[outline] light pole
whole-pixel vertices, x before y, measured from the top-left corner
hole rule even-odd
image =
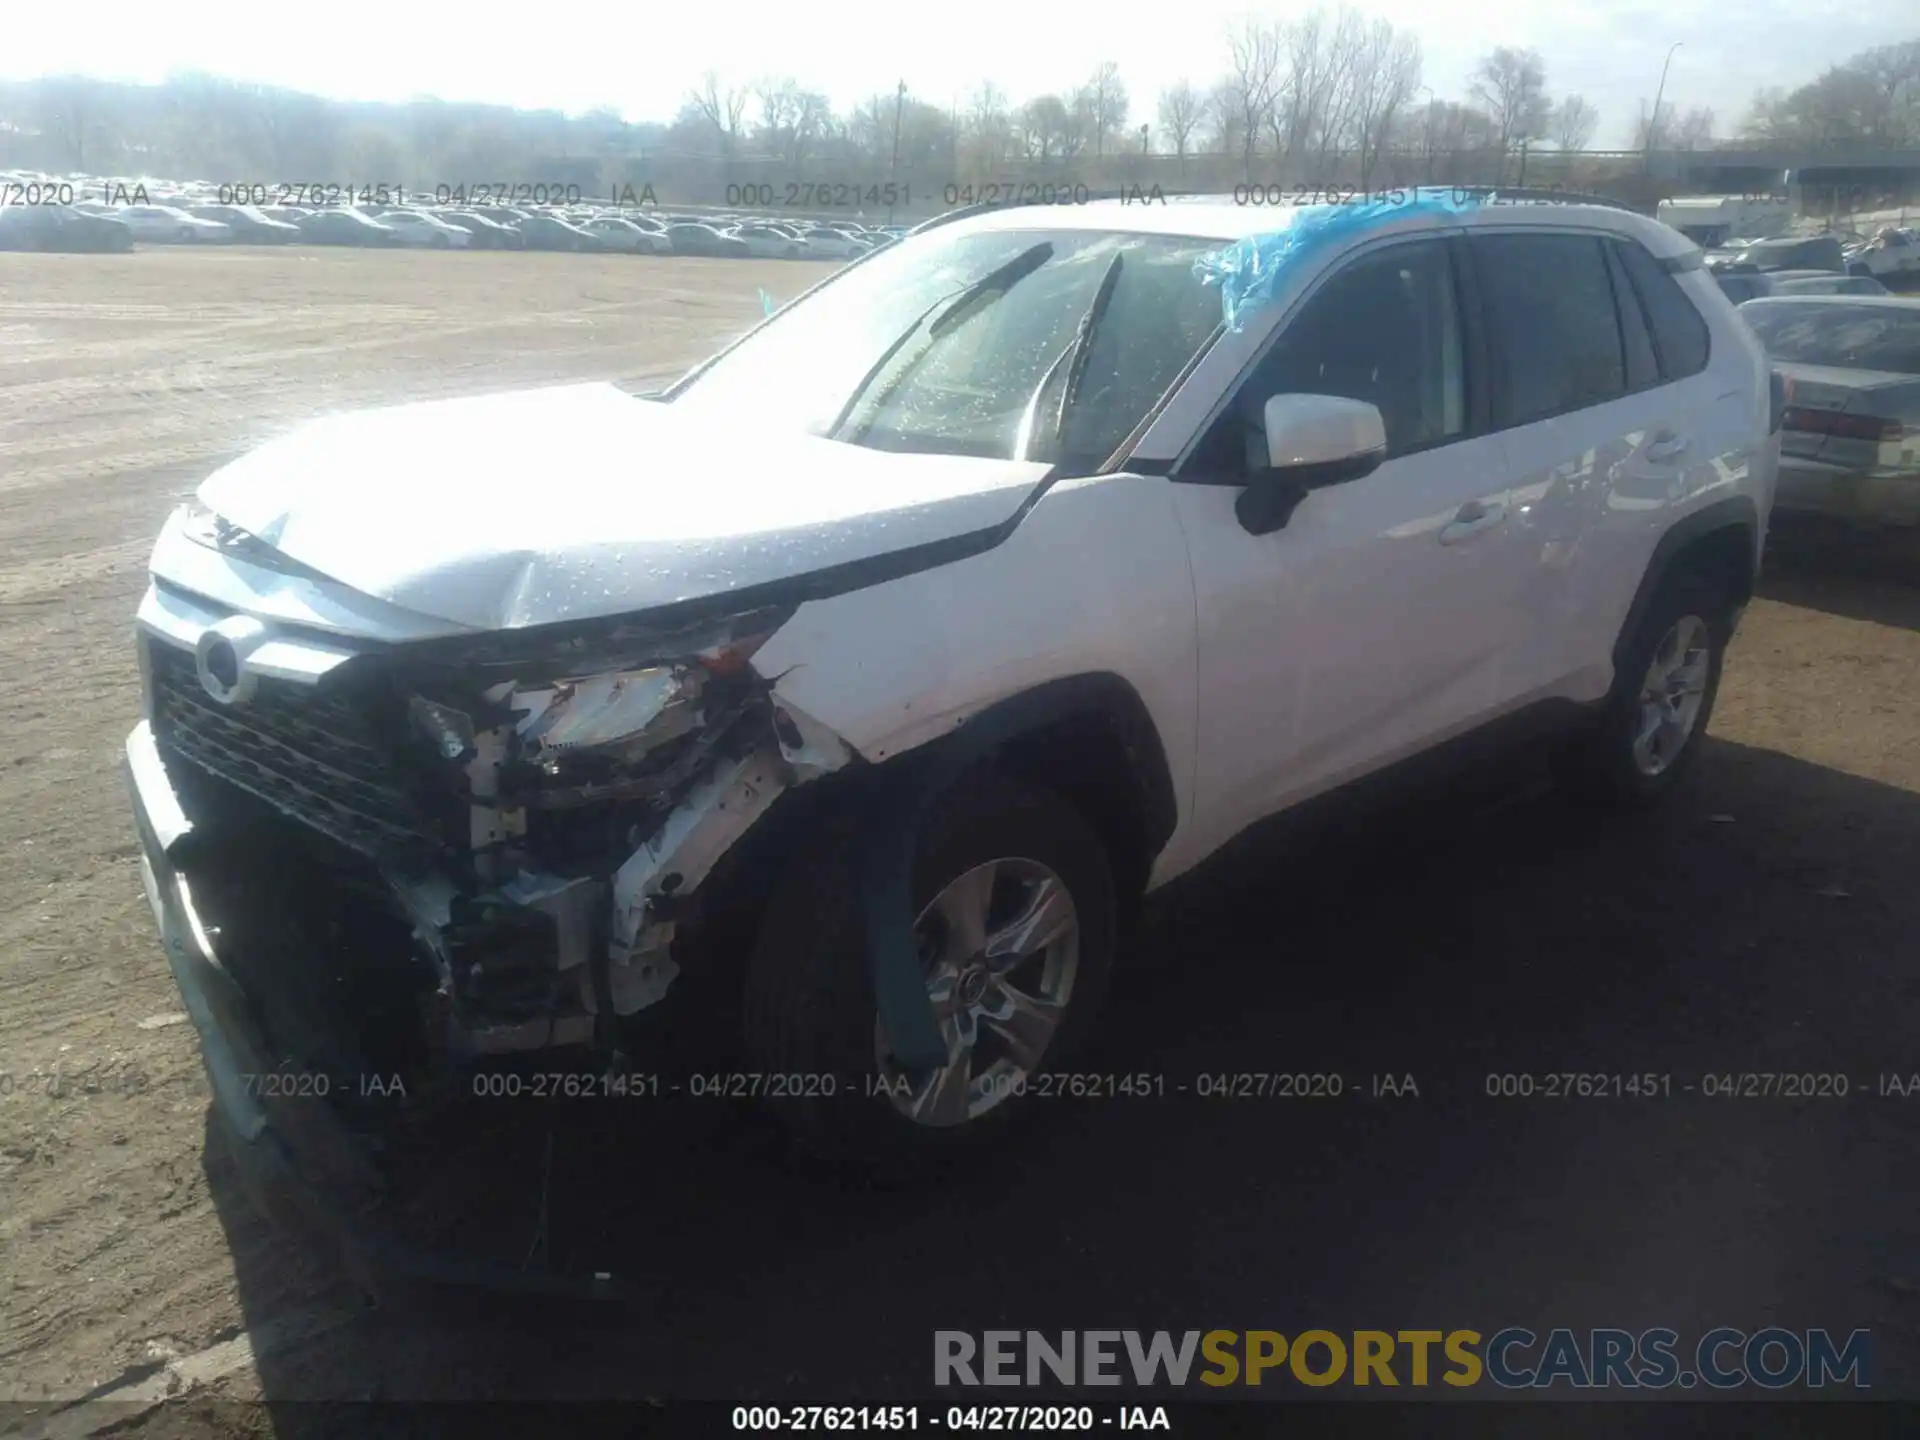
[[[889,173],[890,194],[897,180],[897,174],[903,106],[907,91],[906,83],[903,78],[898,84],[896,95],[896,109],[892,140],[892,151]],[[888,224],[893,222],[893,206],[890,202],[888,209]]]
[[[1657,90],[1653,111],[1649,119],[1643,159],[1643,173],[1650,175],[1652,148],[1657,131],[1667,75],[1674,54],[1684,42],[1674,42],[1667,53]]]
[[[1436,148],[1434,143],[1435,117],[1437,106],[1437,97],[1430,86],[1422,85],[1418,88],[1427,96],[1427,105],[1425,135],[1425,146],[1427,153],[1427,185],[1433,186],[1436,155]]]

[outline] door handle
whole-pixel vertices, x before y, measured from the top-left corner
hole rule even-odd
[[[1688,450],[1689,442],[1687,437],[1668,432],[1658,432],[1644,450],[1643,455],[1648,461],[1661,462],[1676,459]]]
[[[1504,500],[1485,502],[1474,500],[1461,506],[1453,520],[1439,531],[1440,543],[1449,545],[1459,543],[1496,526],[1506,518],[1507,506]]]

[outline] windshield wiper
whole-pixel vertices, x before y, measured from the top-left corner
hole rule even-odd
[[[1063,366],[1069,367],[1049,435],[1056,447],[1062,438],[1068,416],[1077,397],[1091,351],[1091,338],[1110,305],[1123,264],[1124,254],[1116,253],[1105,269],[1094,296],[1068,344],[1043,375],[1030,398],[1021,426],[1014,459],[1028,459],[1041,400]]]
[[[824,434],[836,439],[857,405],[894,358],[912,340],[925,329],[930,339],[938,339],[979,297],[994,292],[1002,294],[1053,257],[1053,243],[1041,241],[970,284],[937,300],[917,317],[884,351],[862,376]]]

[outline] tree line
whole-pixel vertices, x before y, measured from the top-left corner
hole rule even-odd
[[[1554,94],[1537,51],[1494,47],[1474,67],[1465,96],[1441,97],[1423,82],[1422,49],[1414,33],[1345,7],[1282,19],[1242,18],[1225,33],[1223,70],[1209,81],[1178,80],[1151,97],[1135,97],[1114,63],[1098,63],[1081,83],[1017,102],[992,80],[942,104],[897,85],[841,110],[795,77],[702,78],[669,122],[630,122],[606,107],[577,115],[427,100],[388,104],[348,102],[203,74],[179,74],[154,87],[69,76],[0,84],[0,166],[102,175],[143,175],[239,182],[396,183],[417,190],[511,180],[602,187],[647,182],[664,198],[697,199],[724,182],[790,177],[997,179],[1010,167],[1118,183],[1151,179],[1212,185],[1252,179],[1372,185],[1513,179],[1515,152],[1547,153],[1535,165],[1588,152],[1603,117],[1580,93]],[[1634,148],[1701,149],[1741,141],[1895,147],[1920,145],[1920,40],[1864,51],[1795,90],[1762,92],[1729,141],[1718,140],[1712,111],[1663,101],[1657,116],[1643,100],[1634,127]]]

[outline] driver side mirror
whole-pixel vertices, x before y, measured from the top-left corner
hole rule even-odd
[[[1249,534],[1262,534],[1283,528],[1310,491],[1359,479],[1377,468],[1387,456],[1383,416],[1374,404],[1344,397],[1314,394],[1290,394],[1271,397],[1264,406],[1263,419],[1267,445],[1268,469],[1255,475],[1236,500],[1236,516]]]

